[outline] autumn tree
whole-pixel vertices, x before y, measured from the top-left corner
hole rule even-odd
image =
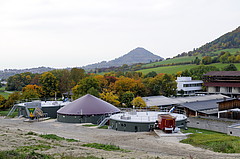
[[[121,77],[115,82],[114,89],[117,93],[119,95],[123,93],[124,92],[131,91],[136,96],[144,96],[146,93],[146,89],[144,85],[139,78],[139,80],[136,80],[131,78],[125,77]]]
[[[212,60],[210,56],[204,56],[202,59],[202,63],[205,65],[212,63]]]
[[[136,108],[140,107],[141,108],[145,108],[147,106],[145,102],[142,98],[138,96],[139,97],[134,98],[132,101],[132,105],[136,107]]]
[[[58,86],[58,82],[56,77],[51,73],[50,72],[46,72],[42,74],[40,78],[40,82],[42,86],[42,87],[45,97],[53,97],[58,90],[57,91]]]
[[[0,97],[0,109],[4,108],[4,103],[5,105],[6,100],[1,94]]]
[[[31,83],[29,82],[31,82],[34,75],[35,74],[33,74],[29,72],[24,72],[26,73],[17,74],[9,77],[7,81],[7,83],[6,90],[11,91],[21,91],[23,87],[24,87],[29,84]]]
[[[113,92],[104,92],[100,94],[100,98],[109,103],[113,104],[115,106],[120,106],[120,104],[118,96],[113,94]]]
[[[42,97],[43,93],[42,87],[41,86],[33,85],[27,85],[27,86],[23,88],[21,98],[24,99],[31,99],[38,98]]]

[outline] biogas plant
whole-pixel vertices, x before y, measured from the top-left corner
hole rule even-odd
[[[42,121],[38,119],[45,118],[56,118],[58,122],[73,123],[91,123],[99,126],[108,125],[108,128],[118,131],[136,132],[151,131],[154,129],[160,129],[168,133],[176,132],[180,128],[187,129],[187,117],[182,114],[173,113],[173,107],[169,112],[153,111],[148,111],[141,109],[135,109],[121,110],[113,105],[94,96],[87,94],[72,102],[52,101],[38,101],[22,103],[14,105],[12,109],[9,113],[9,116],[13,111],[18,110],[18,116],[28,118],[24,121]]]

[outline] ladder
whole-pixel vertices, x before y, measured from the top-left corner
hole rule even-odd
[[[9,117],[8,116],[12,115],[13,111],[14,113],[15,111],[17,108],[18,107],[14,105],[5,118]]]
[[[109,121],[110,117],[105,117],[107,118],[104,118],[98,126],[99,127],[103,126]]]

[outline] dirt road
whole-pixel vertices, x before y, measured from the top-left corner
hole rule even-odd
[[[5,119],[0,116],[0,150],[4,150],[15,149],[21,146],[37,143],[45,143],[54,144],[51,149],[46,150],[41,152],[48,154],[66,154],[76,156],[87,156],[92,155],[97,157],[110,158],[153,158],[157,157],[162,158],[189,158],[212,159],[218,158],[222,159],[229,158],[240,158],[240,154],[229,154],[217,153],[207,150],[191,146],[191,145],[179,143],[182,137],[158,137],[156,134],[147,132],[137,132],[139,133],[126,132],[104,129],[85,127],[80,124],[60,123],[53,119],[40,122],[23,122],[23,119]],[[112,144],[118,146],[123,149],[130,150],[130,152],[118,152],[101,150],[80,146],[84,143],[93,143]],[[36,136],[32,136],[30,137],[25,134],[31,131],[40,134],[55,134],[62,137],[76,139],[80,140],[80,142],[72,143],[64,141],[49,141]]]

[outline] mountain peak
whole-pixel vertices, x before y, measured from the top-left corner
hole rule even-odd
[[[109,61],[105,63],[99,63],[85,66],[84,69],[89,69],[102,68],[106,68],[114,66],[116,67],[121,66],[124,64],[130,65],[138,63],[148,63],[152,61],[161,60],[163,60],[163,58],[154,54],[151,52],[141,47],[138,47],[132,50],[128,53],[120,57],[113,60]]]

